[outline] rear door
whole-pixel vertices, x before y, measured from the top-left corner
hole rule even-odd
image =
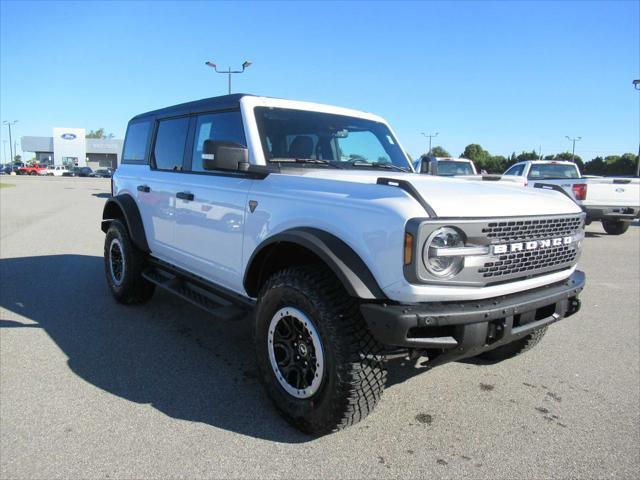
[[[252,184],[253,180],[243,173],[216,171],[208,171],[203,168],[202,155],[204,141],[209,139],[232,142],[246,146],[241,114],[238,110],[225,112],[200,114],[193,118],[189,143],[187,164],[188,172],[182,174],[181,186],[182,198],[176,199],[175,212],[175,244],[179,257],[178,265],[213,282],[242,293],[242,246],[248,193]]]
[[[131,125],[128,132],[123,157],[123,163],[132,163],[127,156],[127,150],[132,151],[135,145],[129,146],[130,135],[139,137],[136,147],[138,151],[145,149],[144,139],[153,131],[154,137],[150,147],[149,159],[149,164],[135,168],[121,169],[121,175],[138,175],[130,180],[145,229],[148,243],[152,253],[156,256],[170,262],[176,257],[174,243],[174,221],[176,194],[180,188],[184,159],[184,154],[189,126],[189,117],[185,117],[170,118],[141,122],[139,126]]]

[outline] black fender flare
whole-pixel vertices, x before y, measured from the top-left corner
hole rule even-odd
[[[112,221],[116,219],[123,219],[134,244],[138,249],[149,253],[149,248],[141,216],[134,198],[128,194],[121,194],[113,197],[109,198],[105,204],[102,217],[101,230],[106,233]]]
[[[310,251],[328,266],[342,284],[349,295],[366,300],[386,300],[387,298],[378,284],[374,276],[364,262],[349,245],[334,235],[319,229],[302,227],[284,231],[266,239],[255,249],[247,263],[243,281],[244,289],[252,296],[257,296],[264,265],[280,243],[292,243],[300,246]]]

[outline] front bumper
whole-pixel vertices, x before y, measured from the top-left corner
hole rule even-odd
[[[408,305],[367,303],[361,305],[361,311],[373,335],[380,343],[392,347],[402,347],[439,352],[432,365],[473,356],[519,339],[533,331],[576,313],[580,307],[578,296],[585,284],[585,273],[576,270],[570,277],[561,282],[519,293],[477,301],[420,303]]]
[[[584,206],[587,215],[586,220],[588,222],[596,221],[604,219],[633,221],[640,217],[640,207],[618,206]]]

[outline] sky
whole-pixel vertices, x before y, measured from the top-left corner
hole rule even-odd
[[[122,139],[129,119],[136,114],[170,105],[225,94],[228,80],[203,64],[207,60],[237,69],[246,59],[253,62],[246,72],[233,78],[233,91],[332,104],[373,112],[385,117],[406,149],[414,158],[428,149],[428,141],[420,132],[439,133],[433,141],[457,157],[468,143],[478,143],[494,155],[541,149],[543,155],[570,150],[571,144],[564,136],[583,137],[576,145],[576,153],[586,160],[601,155],[637,152],[640,134],[640,91],[635,91],[631,81],[640,78],[640,1],[579,2],[342,2],[224,3],[202,2],[17,2],[0,0],[0,120],[17,120],[13,136],[32,135],[50,136],[52,127],[104,128]],[[2,125],[0,140],[8,140],[7,127]]]

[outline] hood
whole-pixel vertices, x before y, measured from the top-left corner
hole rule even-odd
[[[387,171],[310,169],[301,171],[302,176],[349,182],[375,184],[380,177],[409,181],[418,191],[439,217],[503,217],[581,213],[580,207],[567,197],[559,192],[529,188],[513,184],[499,184],[495,182],[471,182],[466,180],[418,174]]]

